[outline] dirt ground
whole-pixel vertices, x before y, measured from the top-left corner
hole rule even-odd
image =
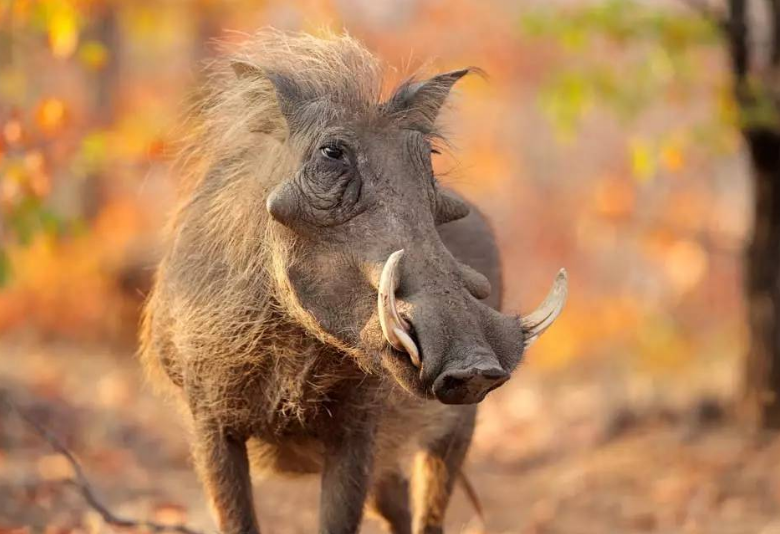
[[[484,403],[466,471],[482,499],[489,533],[530,533],[602,534],[639,532],[729,534],[780,533],[780,439],[746,434],[730,417],[721,400],[700,395],[645,395],[642,402],[620,392],[631,390],[610,366],[599,364],[550,374],[530,367],[519,372],[512,381]],[[102,500],[116,514],[141,519],[182,522],[202,532],[215,532],[189,460],[186,431],[173,408],[146,388],[131,350],[34,341],[0,341],[0,387],[76,453]],[[61,481],[70,475],[70,465],[13,413],[0,413],[0,534],[23,528],[33,532],[112,532],[73,488]],[[256,504],[263,533],[308,533],[316,531],[318,488],[316,479],[259,481],[256,486]],[[464,492],[457,490],[448,515],[448,533],[481,532]],[[379,523],[367,518],[362,533],[382,533]]]

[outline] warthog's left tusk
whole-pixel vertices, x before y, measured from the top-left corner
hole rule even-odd
[[[380,278],[378,290],[378,315],[383,334],[388,343],[397,350],[407,352],[413,364],[418,368],[422,365],[419,356],[419,350],[409,334],[409,325],[397,312],[395,301],[396,275],[397,266],[404,253],[403,248],[390,255],[383,268]]]
[[[539,337],[557,318],[560,314],[563,308],[567,298],[568,290],[567,273],[565,269],[561,269],[555,279],[552,287],[546,298],[539,307],[527,316],[521,317],[520,322],[525,334],[525,340],[524,344],[526,348],[532,345]]]

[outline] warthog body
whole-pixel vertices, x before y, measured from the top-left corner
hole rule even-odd
[[[441,532],[445,510],[473,431],[476,402],[507,379],[527,346],[560,312],[562,285],[542,310],[524,319],[497,313],[501,297],[501,274],[493,235],[482,217],[460,199],[438,187],[429,161],[436,116],[451,87],[467,70],[443,74],[422,82],[407,82],[386,99],[380,96],[381,76],[375,59],[350,37],[317,38],[264,31],[232,56],[215,64],[185,158],[191,179],[173,220],[169,244],[147,305],[142,336],[142,359],[147,369],[174,388],[192,415],[195,459],[223,533],[257,533],[258,527],[253,510],[250,472],[322,473],[320,532],[357,532],[366,502],[397,533]],[[414,519],[408,508],[406,459],[413,456]]]

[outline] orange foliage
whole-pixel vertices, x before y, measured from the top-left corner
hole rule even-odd
[[[28,244],[8,237],[16,230],[0,232],[12,272],[11,283],[0,290],[0,331],[29,326],[56,336],[97,337],[133,331],[142,288],[134,272],[148,273],[175,187],[168,159],[181,132],[174,128],[188,92],[198,84],[197,63],[217,53],[209,40],[241,41],[242,33],[267,25],[321,32],[322,27],[346,28],[396,69],[387,72],[391,86],[422,65],[441,70],[476,65],[487,71],[488,78],[470,77],[459,85],[444,122],[453,147],[433,162],[442,182],[463,192],[490,216],[503,248],[508,306],[524,311],[534,304],[520,295],[539,295],[561,265],[572,272],[571,300],[554,333],[534,347],[532,361],[558,368],[581,356],[631,354],[642,360],[658,353],[686,359],[708,352],[704,336],[689,336],[687,322],[711,332],[732,332],[740,314],[739,241],[747,230],[744,187],[737,178],[710,188],[714,176],[731,162],[729,152],[693,157],[699,140],[686,129],[693,115],[733,116],[733,102],[722,93],[700,98],[695,111],[678,90],[658,95],[658,110],[636,125],[617,124],[591,105],[584,134],[561,146],[538,101],[545,79],[566,60],[550,43],[524,37],[516,8],[504,3],[416,0],[396,4],[361,0],[349,3],[315,0],[165,2],[17,0],[8,5],[0,3],[0,17],[13,16],[17,27],[38,38],[16,43],[16,60],[0,74],[0,99],[13,107],[0,108],[0,216],[21,228],[31,220],[39,231]],[[726,87],[718,62],[703,56],[712,67],[702,79]],[[668,58],[651,64],[656,75],[668,75]],[[608,62],[624,50],[603,50]],[[42,203],[30,214],[29,199]],[[568,44],[574,46],[583,36],[573,35]],[[63,220],[51,220],[48,209]]]
[[[47,98],[41,101],[36,111],[36,122],[42,132],[50,135],[55,133],[63,127],[66,119],[66,109],[63,101],[56,98]]]

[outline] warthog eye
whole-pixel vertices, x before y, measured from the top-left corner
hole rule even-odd
[[[320,148],[322,155],[329,159],[335,160],[339,160],[343,159],[344,155],[344,150],[336,145],[327,145]]]

